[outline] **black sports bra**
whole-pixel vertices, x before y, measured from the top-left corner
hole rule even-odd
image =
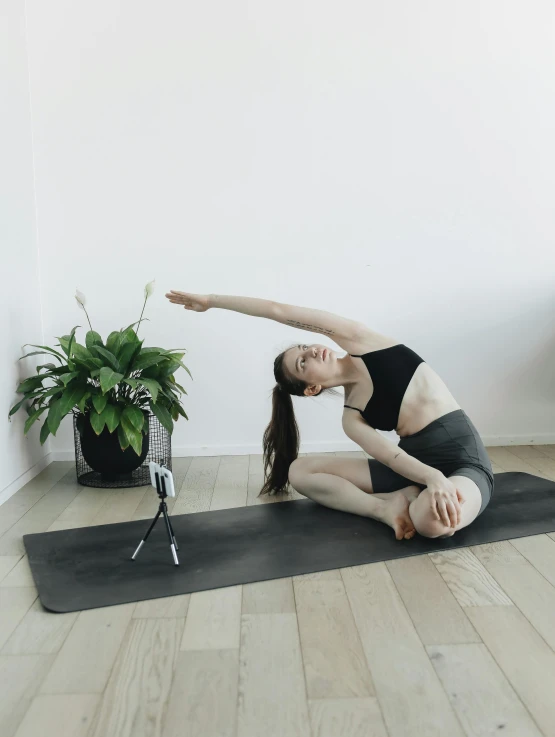
[[[408,386],[417,368],[424,360],[404,344],[398,344],[391,347],[374,351],[359,355],[353,354],[348,355],[362,358],[368,370],[373,383],[374,389],[372,396],[363,410],[347,405],[343,406],[359,411],[368,424],[377,429],[386,430],[395,430],[397,426],[401,404]]]

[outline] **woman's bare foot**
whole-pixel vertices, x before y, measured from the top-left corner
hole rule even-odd
[[[377,494],[375,495],[385,501],[384,509],[380,519],[394,529],[396,540],[410,539],[417,533],[409,514],[409,509],[410,501],[404,490],[399,490],[385,494]],[[410,496],[410,500],[416,497]]]

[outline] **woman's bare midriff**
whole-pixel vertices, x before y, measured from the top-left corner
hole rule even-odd
[[[396,431],[401,438],[418,432],[435,420],[450,412],[461,408],[441,378],[425,361],[418,366],[407,388],[402,401]],[[373,391],[372,381],[361,358],[351,358],[356,362],[361,364],[367,376],[361,373],[361,381],[356,383],[345,397],[345,404],[363,409],[371,398]],[[391,347],[394,343],[370,349],[377,350],[383,347]]]

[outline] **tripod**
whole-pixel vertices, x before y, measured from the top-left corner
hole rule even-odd
[[[179,565],[179,561],[176,552],[178,547],[170,520],[168,515],[166,502],[164,501],[167,496],[164,476],[160,477],[157,471],[155,474],[157,492],[160,499],[160,503],[158,511],[146,534],[135,551],[131,559],[134,560],[148,538],[160,515],[163,514],[170,543],[172,553],[175,565]]]

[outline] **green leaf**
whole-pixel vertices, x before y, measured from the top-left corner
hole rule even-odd
[[[68,383],[74,378],[78,376],[79,376],[79,372],[68,372],[68,373],[60,375],[60,379],[63,383],[66,387]]]
[[[46,420],[41,427],[40,436],[40,442],[42,446],[45,442],[47,438],[50,433],[50,429],[47,422]]]
[[[166,408],[159,404],[155,404],[152,400],[149,404],[151,409],[160,422],[168,431],[171,435],[173,432],[173,422],[170,414]]]
[[[123,333],[119,331],[113,331],[109,336],[106,342],[106,346],[107,350],[115,356],[118,352],[121,346],[123,338]]]
[[[32,347],[40,348],[45,350],[59,359],[61,363],[65,361],[65,357],[61,354],[53,349],[47,346],[38,345],[32,344],[24,344],[23,349],[26,345],[30,345]]]
[[[177,403],[177,408],[180,415],[184,417],[188,420],[189,419],[187,415],[181,405]]]
[[[98,437],[102,432],[106,423],[104,415],[96,412],[91,412],[89,416],[90,425]]]
[[[48,426],[51,433],[55,436],[61,422],[65,414],[63,411],[62,398],[61,398],[51,402],[47,420]]]
[[[194,380],[190,371],[187,366],[180,362],[181,367],[185,369],[191,378],[193,380]]]
[[[138,351],[140,351],[140,344],[137,342],[127,342],[122,347],[117,356],[120,366],[122,371],[127,371],[130,364],[134,359]]]
[[[65,335],[61,337],[56,336],[60,342],[60,346],[68,358],[70,358],[72,354],[72,346],[76,329],[82,326],[75,326],[69,335]]]
[[[105,408],[102,414],[106,421],[106,424],[110,433],[111,433],[119,426],[121,415],[121,411],[120,407],[108,404]]]
[[[82,398],[81,398],[77,404],[82,414],[83,412],[84,414],[87,400],[91,397],[91,393],[90,391],[86,391]]]
[[[140,432],[142,430],[144,422],[144,417],[142,413],[139,408],[133,405],[127,405],[124,409],[122,415],[122,423],[125,419],[125,422],[130,424],[134,427],[136,431]]]
[[[72,353],[73,357],[74,357],[82,362],[86,363],[94,357],[89,351],[86,347],[74,341],[72,349]]]
[[[120,442],[120,446],[124,451],[129,447],[130,443],[124,430],[122,424],[119,424],[117,429],[118,433],[118,438]]]
[[[37,366],[37,372],[40,372],[40,368],[41,369],[45,368],[55,372],[57,368],[55,364],[51,363],[47,363],[49,364],[45,364]],[[66,367],[61,367],[64,368]]]
[[[95,395],[92,399],[92,403],[97,413],[100,414],[103,412],[108,402],[108,396],[104,395]]]
[[[19,385],[17,389],[17,393],[23,393],[35,390],[38,386],[42,386],[42,382],[45,376],[41,375],[42,376],[37,376],[31,377],[25,380]]]
[[[132,371],[137,371],[145,369],[157,364],[165,360],[165,357],[158,354],[152,353],[153,352],[145,354],[142,350],[141,353],[137,359],[134,362],[132,366]]]
[[[93,346],[98,345],[103,346],[103,342],[101,336],[96,332],[90,329],[86,334],[85,341],[87,349],[90,351]]]
[[[121,369],[120,364],[115,355],[105,348],[101,346],[93,346],[92,351],[96,353],[105,358],[109,365],[112,369],[119,372]]]
[[[9,418],[18,411],[21,407],[28,399],[28,397],[24,397],[22,400],[12,407],[8,415],[8,419]]]
[[[137,431],[127,418],[124,412],[121,418],[120,428],[123,427],[124,432],[131,446],[138,456],[142,451],[143,436],[141,432]]]
[[[141,377],[139,380],[145,387],[150,393],[155,404],[157,401],[158,393],[161,389],[159,382],[154,379],[150,379]]]
[[[112,371],[109,367],[103,367],[100,371],[100,382],[103,395],[115,386],[123,379],[123,374]]]
[[[86,390],[85,386],[68,386],[61,397],[50,404],[50,409],[47,420],[51,433],[55,435],[64,416],[79,402]]]
[[[138,324],[142,321],[147,320],[145,321],[149,321],[149,319],[147,318],[142,318],[142,320],[139,320],[133,323],[126,328],[124,332],[128,330],[133,327],[133,326]]]
[[[44,354],[47,355],[53,355],[48,351],[37,351],[26,354],[18,359],[19,360],[23,360],[23,359],[31,356]]]

